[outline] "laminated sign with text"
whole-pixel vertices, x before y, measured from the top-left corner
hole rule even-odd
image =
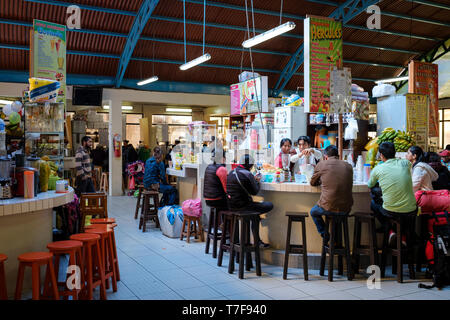
[[[333,67],[342,68],[343,62],[342,39],[343,41],[342,23],[329,18],[312,16],[308,16],[304,21],[304,81],[305,103],[305,112],[318,113],[330,113],[330,79]]]
[[[30,60],[30,77],[41,78],[59,81],[61,86],[58,95],[57,102],[65,102],[66,88],[66,26],[38,20],[34,19],[33,28],[31,31]]]

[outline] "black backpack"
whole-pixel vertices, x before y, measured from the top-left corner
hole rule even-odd
[[[433,231],[427,244],[426,253],[428,260],[428,272],[432,274],[433,281],[433,285],[418,284],[420,288],[430,289],[435,287],[441,289],[447,285],[450,285],[450,221],[448,212],[446,211],[441,213],[433,213],[429,225]]]

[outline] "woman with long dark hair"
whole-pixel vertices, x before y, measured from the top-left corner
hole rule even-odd
[[[290,155],[291,153],[292,141],[288,138],[283,138],[280,142],[280,152],[278,156],[276,157],[275,162],[275,166],[279,168],[283,168],[282,164],[282,160],[283,154]]]
[[[439,176],[435,170],[429,165],[425,161],[424,153],[421,147],[417,146],[413,146],[409,148],[406,158],[412,163],[412,175],[413,189],[414,193],[420,190],[428,191],[429,190],[433,190],[432,182],[437,180]]]

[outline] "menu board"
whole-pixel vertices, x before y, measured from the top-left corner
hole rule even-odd
[[[352,112],[351,100],[352,96],[351,87],[351,68],[343,68],[341,71],[334,67],[331,73],[330,86],[330,113],[343,113]]]
[[[415,135],[416,144],[425,150],[427,149],[428,127],[428,96],[421,94],[406,94],[407,122],[407,131]]]
[[[342,23],[329,18],[313,16],[308,16],[304,21],[304,81],[305,103],[305,112],[316,113],[331,113],[330,88],[330,78],[333,67],[337,67],[338,69],[342,69],[343,63],[343,40]]]
[[[30,56],[30,77],[50,79],[59,81],[61,85],[58,94],[57,102],[61,102],[65,103],[66,93],[66,26],[43,21],[34,19],[33,28],[31,32],[31,40],[30,47],[31,51]]]
[[[415,61],[411,61],[408,66],[409,78],[409,93],[416,93],[428,95],[430,99],[429,102],[429,137],[439,137],[439,125],[438,102],[438,65],[430,63]]]
[[[261,112],[269,112],[268,99],[268,79],[266,75],[262,77],[259,77],[235,84],[230,86],[231,104],[230,115],[238,114],[243,114]]]

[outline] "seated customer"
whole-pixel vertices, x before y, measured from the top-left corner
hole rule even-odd
[[[373,188],[378,181],[382,191],[383,205],[376,204],[372,200],[371,207],[376,217],[386,229],[390,229],[388,218],[398,218],[402,215],[410,214],[415,215],[417,211],[416,200],[413,191],[411,172],[411,164],[408,160],[395,158],[395,147],[393,143],[389,142],[383,142],[379,147],[380,156],[383,163],[378,164],[372,171],[368,183],[368,187]],[[389,242],[393,241],[395,234],[391,230]]]
[[[442,165],[440,158],[438,154],[434,152],[427,152],[424,157],[426,162],[437,172],[439,176],[437,180],[432,182],[433,188],[435,190],[450,190],[450,173],[446,166]]]
[[[318,231],[323,238],[325,245],[329,240],[329,233],[325,228],[325,224],[322,215],[346,215],[350,213],[353,203],[352,191],[353,183],[353,167],[345,161],[339,159],[338,149],[335,145],[330,145],[325,149],[324,160],[319,162],[315,168],[314,173],[309,184],[313,186],[317,186],[321,185],[321,193],[319,201],[311,210],[311,216],[316,225]]]
[[[270,202],[254,202],[251,195],[255,195],[259,192],[260,188],[259,182],[261,178],[260,174],[254,177],[250,171],[253,166],[253,160],[251,156],[245,153],[241,158],[237,167],[228,174],[226,188],[228,196],[228,205],[231,210],[248,211],[252,211],[261,213],[267,213],[273,209],[273,204]],[[258,223],[252,226],[253,230],[259,234],[259,216]],[[261,240],[260,245],[268,248],[268,244],[264,244]]]
[[[226,193],[227,174],[227,170],[224,164],[223,158],[222,161],[214,161],[214,163],[208,165],[205,171],[204,177],[204,181],[203,196],[207,205],[210,207],[218,208],[227,210],[228,208]]]
[[[168,205],[178,204],[178,193],[177,189],[167,183],[164,164],[162,160],[162,150],[158,147],[153,148],[153,157],[149,158],[146,162],[145,167],[144,180],[143,178],[144,187],[148,189],[157,189],[164,194],[160,203],[160,207]]]
[[[413,146],[409,148],[405,159],[409,160],[412,164],[412,175],[413,189],[414,193],[420,190],[426,191],[433,190],[432,182],[437,180],[439,176],[435,170],[431,166],[427,164],[424,158],[424,153],[422,149],[418,146]]]

